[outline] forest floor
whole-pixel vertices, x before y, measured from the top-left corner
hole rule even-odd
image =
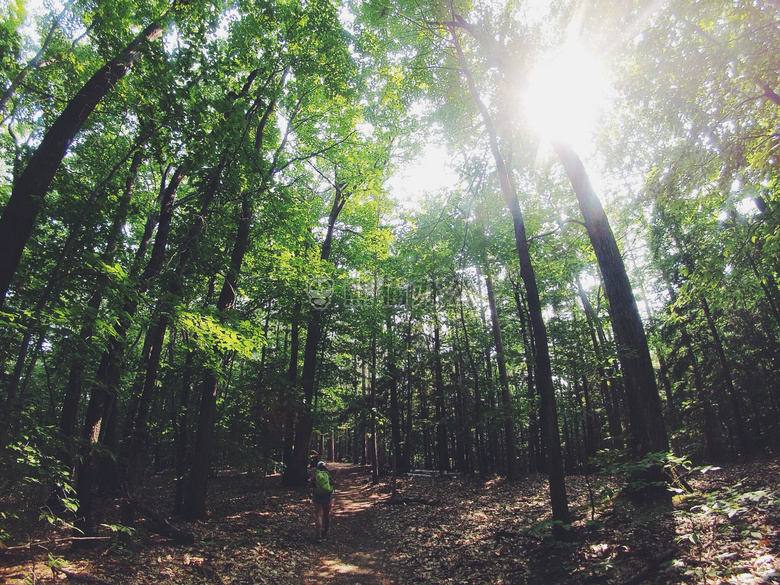
[[[79,582],[97,584],[303,584],[352,584],[461,583],[562,584],[577,583],[622,584],[716,583],[751,584],[780,582],[780,501],[780,459],[768,459],[691,474],[688,480],[695,493],[675,498],[673,511],[637,509],[616,495],[617,478],[568,476],[567,487],[574,518],[570,542],[555,542],[550,535],[546,477],[535,475],[515,482],[421,475],[398,477],[394,498],[389,477],[372,486],[369,468],[339,464],[330,466],[337,484],[330,536],[320,543],[315,537],[312,508],[307,491],[282,489],[279,477],[222,472],[209,485],[210,515],[203,521],[181,525],[195,535],[195,545],[179,545],[139,527],[129,546],[119,547],[113,538],[79,550],[53,539],[67,536],[65,529],[42,531],[38,523],[0,551],[0,580],[5,583]],[[140,493],[147,503],[164,511],[170,492],[171,475],[157,475]],[[115,516],[119,496],[101,500],[106,522]],[[0,494],[0,506],[10,506]],[[33,546],[11,547],[27,541]],[[53,575],[52,563],[60,569]]]

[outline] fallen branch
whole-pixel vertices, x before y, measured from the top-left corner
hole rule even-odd
[[[423,498],[402,497],[404,498],[392,498],[385,500],[385,503],[389,505],[404,505],[414,503],[433,506],[437,506],[441,504],[441,500],[430,500]]]
[[[121,488],[123,497],[127,503],[133,507],[137,512],[151,521],[154,526],[154,531],[161,535],[172,539],[180,544],[190,544],[194,543],[195,539],[193,534],[177,527],[172,524],[158,512],[142,502],[135,496],[131,494],[126,484],[122,484]]]
[[[0,547],[0,553],[29,550],[34,547],[46,549],[46,545],[53,545],[65,542],[87,541],[96,540],[111,540],[111,537],[74,537],[69,537],[45,540],[21,545],[6,547]]]
[[[84,575],[53,566],[52,571],[55,575],[58,573],[65,575],[68,580],[95,585],[114,585],[114,583],[94,577],[88,575]]]

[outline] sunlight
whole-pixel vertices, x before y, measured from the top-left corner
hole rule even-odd
[[[580,43],[570,42],[539,60],[528,77],[525,85],[521,90],[521,103],[524,115],[535,132],[546,142],[561,140],[568,142],[580,153],[589,149],[592,134],[599,116],[606,107],[610,84],[606,69],[600,59],[587,51]]]
[[[453,188],[457,182],[457,172],[453,169],[446,149],[430,142],[425,147],[420,156],[413,161],[401,164],[399,170],[388,182],[391,196],[403,210],[414,210],[419,208],[425,194],[438,191],[443,188]]]

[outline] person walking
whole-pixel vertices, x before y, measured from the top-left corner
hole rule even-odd
[[[315,471],[310,481],[311,492],[315,513],[315,522],[317,537],[320,541],[327,537],[330,526],[330,511],[332,506],[335,488],[333,480],[324,461],[318,461]]]

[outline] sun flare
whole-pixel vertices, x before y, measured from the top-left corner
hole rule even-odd
[[[569,43],[538,61],[528,76],[521,98],[523,114],[533,129],[543,141],[563,140],[571,144],[578,150],[587,149],[600,114],[606,109],[610,85],[608,76],[602,60],[590,53],[579,43]]]

